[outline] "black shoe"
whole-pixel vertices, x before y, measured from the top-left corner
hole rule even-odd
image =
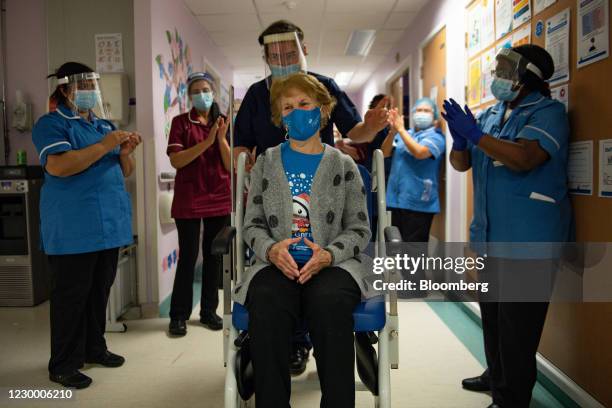
[[[209,312],[203,312],[200,318],[200,322],[211,330],[216,331],[223,329],[223,321],[215,312],[211,311]]]
[[[125,362],[125,358],[119,355],[113,353],[106,350],[104,354],[98,357],[94,358],[89,358],[85,360],[86,363],[91,364],[97,364],[101,365],[105,367],[118,367],[122,366]]]
[[[169,332],[171,335],[178,336],[182,336],[186,335],[187,331],[186,323],[185,320],[179,320],[171,320],[169,326]]]
[[[49,374],[49,379],[54,382],[58,383],[66,387],[80,389],[87,388],[92,382],[91,378],[83,374],[77,370],[69,374]]]
[[[481,392],[490,391],[491,387],[490,386],[490,379],[488,369],[481,374],[481,375],[476,377],[468,378],[462,380],[462,384],[463,388],[472,391]]]
[[[290,374],[293,376],[298,376],[305,372],[307,363],[309,359],[309,350],[303,346],[299,345],[294,347],[293,351],[290,357]]]
[[[501,406],[495,403],[493,403],[491,404],[486,408],[501,408]]]

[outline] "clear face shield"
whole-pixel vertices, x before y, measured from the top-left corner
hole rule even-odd
[[[540,78],[543,78],[542,71],[520,54],[508,48],[503,48],[498,53],[496,57],[496,64],[495,69],[491,72],[494,77],[495,78],[512,81],[514,87],[518,87],[521,79],[526,72],[526,71],[530,71]]]
[[[107,108],[102,97],[99,81],[100,75],[94,72],[76,74],[66,77],[58,79],[58,85],[67,84],[67,97],[71,105],[72,109],[80,113],[92,111],[98,117],[104,119],[109,118]]]
[[[291,32],[287,33],[273,34],[264,37],[263,56],[265,63],[266,78],[281,79],[293,74],[300,72],[307,73],[307,68],[305,56],[302,45],[296,32]],[[271,86],[270,80],[267,86]]]

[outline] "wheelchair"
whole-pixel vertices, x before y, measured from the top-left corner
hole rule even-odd
[[[254,392],[253,369],[250,359],[248,328],[248,313],[245,307],[237,303],[232,304],[231,295],[248,262],[242,235],[245,200],[245,187],[248,176],[245,170],[246,152],[238,156],[236,182],[232,192],[234,201],[231,226],[224,228],[215,238],[212,245],[212,254],[223,256],[223,336],[224,364],[226,368],[224,402],[224,408],[250,407]],[[374,408],[391,408],[390,370],[399,368],[399,331],[396,294],[393,292],[362,301],[354,311],[355,350],[358,376],[361,381],[356,381],[356,391],[370,392],[374,397]],[[376,150],[374,154],[372,175],[360,165],[360,170],[365,188],[374,193],[368,195],[368,209],[371,221],[373,205],[377,206],[378,218],[374,251],[375,256],[382,257],[386,256],[386,244],[395,245],[402,241],[398,229],[389,225],[386,209],[384,158],[381,150]],[[292,390],[297,391],[301,389],[318,389],[318,377],[309,373],[305,380],[300,377],[292,379]],[[390,272],[383,278],[390,280]]]

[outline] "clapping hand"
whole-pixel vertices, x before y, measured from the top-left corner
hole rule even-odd
[[[465,112],[461,107],[454,99],[446,100],[443,105],[445,112],[442,112],[442,115],[447,122],[453,138],[453,150],[465,150],[468,141],[472,142],[475,146],[479,143],[484,134],[480,129],[474,116],[466,104],[465,108],[464,106]],[[465,143],[461,141],[462,137],[465,141]]]
[[[364,118],[364,122],[367,128],[377,133],[384,129],[388,124],[388,118],[389,112],[387,108],[389,101],[389,97],[383,97],[373,109],[369,109],[366,113]]]

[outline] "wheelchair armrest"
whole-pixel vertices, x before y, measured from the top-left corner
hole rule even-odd
[[[393,256],[401,253],[401,249],[402,239],[401,234],[398,228],[394,226],[387,226],[384,230],[385,240],[387,244],[386,252],[387,256]]]
[[[218,233],[213,240],[211,247],[211,255],[224,255],[229,253],[231,244],[236,234],[236,228],[231,226],[225,226]]]
[[[399,230],[396,226],[386,226],[384,230],[385,238],[386,242],[391,242],[395,243],[403,241],[402,240],[401,234]]]

